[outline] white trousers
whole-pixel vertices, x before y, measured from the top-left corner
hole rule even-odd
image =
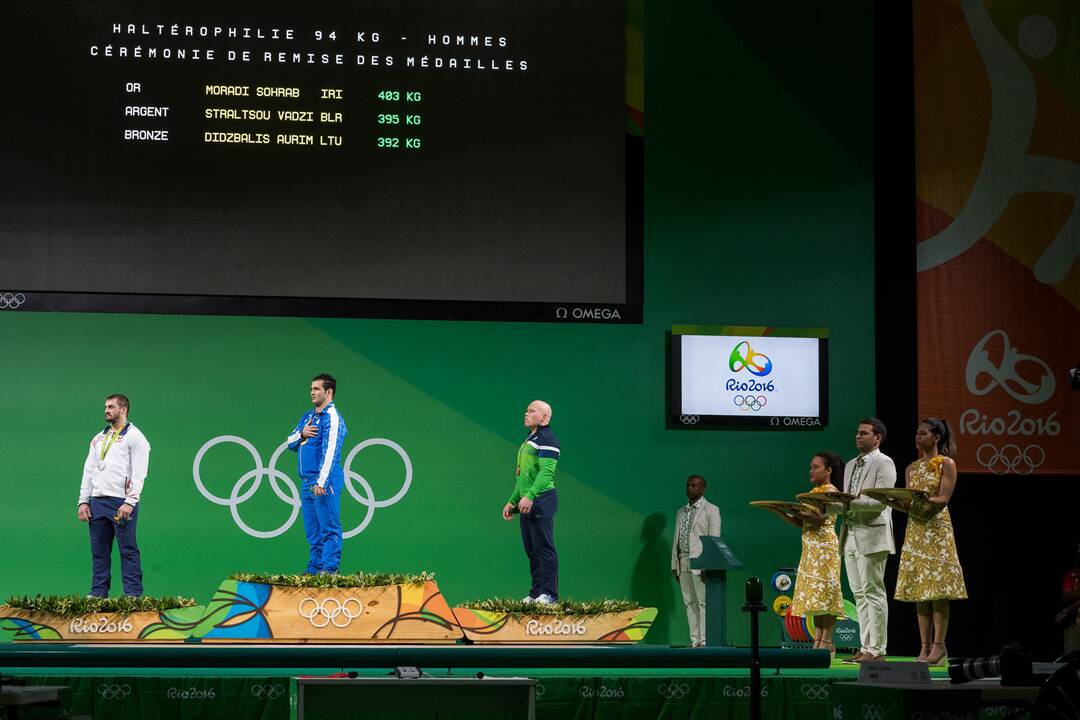
[[[875,655],[886,655],[888,612],[888,604],[884,580],[885,565],[889,555],[888,551],[865,554],[858,552],[854,543],[849,539],[844,548],[844,563],[848,580],[854,596],[860,630],[861,651]]]
[[[679,557],[679,581],[686,610],[692,646],[703,646],[705,642],[705,583],[700,574],[693,573],[689,566],[689,557]]]

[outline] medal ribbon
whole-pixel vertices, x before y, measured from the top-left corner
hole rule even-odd
[[[530,434],[529,438],[527,438],[525,442],[523,442],[519,448],[517,456],[517,464],[515,472],[515,476],[520,476],[522,463],[522,457],[528,443],[528,440],[532,438],[534,434]]]
[[[102,447],[100,457],[100,459],[103,463],[107,454],[116,440],[127,426],[127,424],[125,424],[124,428],[110,432],[107,437],[106,441],[102,443]]]

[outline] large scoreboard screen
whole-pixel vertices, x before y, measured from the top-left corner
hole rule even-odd
[[[22,309],[360,316],[641,321],[640,140],[627,135],[624,3],[610,0],[433,0],[164,2],[160,0],[12,0],[5,6],[5,98],[0,213],[0,289],[23,299]]]

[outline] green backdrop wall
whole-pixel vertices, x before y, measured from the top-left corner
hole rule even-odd
[[[164,316],[0,312],[0,393],[7,426],[1,440],[5,492],[0,561],[0,594],[85,592],[90,581],[86,529],[75,517],[75,503],[87,441],[100,426],[103,395],[121,391],[132,397],[132,417],[154,446],[139,526],[148,594],[190,594],[204,601],[221,578],[233,570],[300,571],[306,552],[300,520],[266,540],[243,533],[226,507],[208,501],[193,482],[194,457],[208,440],[227,434],[247,439],[265,464],[307,406],[308,379],[324,369],[339,377],[338,405],[350,428],[346,451],[368,438],[391,439],[406,451],[413,467],[411,486],[396,503],[375,509],[363,531],[345,542],[343,570],[435,571],[450,602],[486,596],[521,596],[527,589],[527,571],[516,527],[498,516],[510,489],[523,408],[535,397],[550,401],[563,450],[558,481],[561,506],[557,527],[564,597],[629,596],[662,609],[651,642],[686,642],[686,621],[668,566],[672,525],[687,474],[699,472],[709,480],[708,497],[721,507],[723,533],[747,567],[733,579],[730,623],[736,643],[747,640],[738,608],[743,579],[798,560],[798,532],[746,505],[752,498],[788,497],[805,487],[809,456],[823,447],[851,454],[854,423],[874,410],[872,137],[856,120],[871,118],[869,11],[840,7],[801,19],[809,37],[784,37],[760,31],[764,19],[737,3],[705,3],[656,3],[646,11],[646,167],[645,324],[630,326]],[[831,423],[817,432],[665,430],[665,332],[674,323],[821,326],[830,328]],[[199,470],[209,492],[225,498],[254,461],[238,444],[221,444],[207,450]],[[376,445],[362,450],[352,464],[382,502],[397,494],[404,480],[403,462],[391,448]],[[272,531],[287,523],[291,510],[266,483],[236,511],[255,530]],[[347,530],[364,520],[366,506],[346,496],[342,510]],[[286,453],[276,467],[295,477],[294,455]]]

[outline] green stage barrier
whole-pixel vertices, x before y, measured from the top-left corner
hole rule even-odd
[[[110,675],[100,676],[49,675],[27,678],[35,684],[70,686],[68,710],[72,713],[121,720],[141,720],[150,716],[161,720],[227,718],[231,720],[287,720],[295,700],[295,681],[282,677],[243,676],[226,678]],[[749,707],[749,680],[744,677],[611,676],[597,677],[576,675],[538,678],[536,707],[538,720],[593,719],[639,720],[708,718],[722,720],[748,717]],[[763,720],[829,720],[832,716],[829,688],[831,681],[820,678],[774,676],[762,679]],[[308,710],[305,720],[330,720],[348,715]],[[383,715],[388,720],[412,720],[412,715]],[[438,717],[464,720],[465,715],[443,715]]]
[[[66,708],[71,714],[116,720],[143,720],[148,717],[163,720],[230,718],[237,720],[285,720],[289,717],[290,695],[289,678],[252,676],[240,677],[203,677],[129,676],[109,674],[81,676],[61,675],[25,677],[27,684],[66,686],[70,688],[63,699]]]
[[[71,714],[116,720],[140,720],[151,717],[163,720],[288,720],[296,699],[295,682],[288,677],[249,674],[220,677],[169,675],[123,675],[104,670],[100,674],[84,675],[62,674],[15,676],[28,684],[68,686],[62,701]],[[537,675],[536,712],[537,720],[685,720],[741,720],[749,717],[749,681],[746,676],[734,675],[705,677],[673,674]],[[918,698],[902,698],[898,689],[883,698],[879,688],[842,683],[852,677],[832,671],[828,677],[804,673],[765,676],[762,681],[762,720],[832,720],[836,718],[915,717],[904,712],[923,710],[926,717],[951,717],[978,720],[1000,720],[1010,712],[1001,707],[984,707],[976,711],[965,701],[963,709],[952,700],[959,695],[938,693],[937,706],[918,705]],[[308,713],[305,720],[331,720],[341,715]],[[388,720],[413,720],[409,715],[383,715]],[[465,718],[440,714],[439,718]]]
[[[863,685],[852,682],[843,682],[832,686],[833,705],[839,717],[873,718],[877,720],[904,720],[921,717],[955,718],[994,717],[1030,717],[1026,714],[1018,714],[1017,709],[1035,697],[1035,692],[1027,688],[1006,688],[1005,700],[998,696],[999,705],[994,705],[993,692],[984,696],[984,689],[973,685],[947,685],[943,688],[940,683],[929,684],[921,688]]]

